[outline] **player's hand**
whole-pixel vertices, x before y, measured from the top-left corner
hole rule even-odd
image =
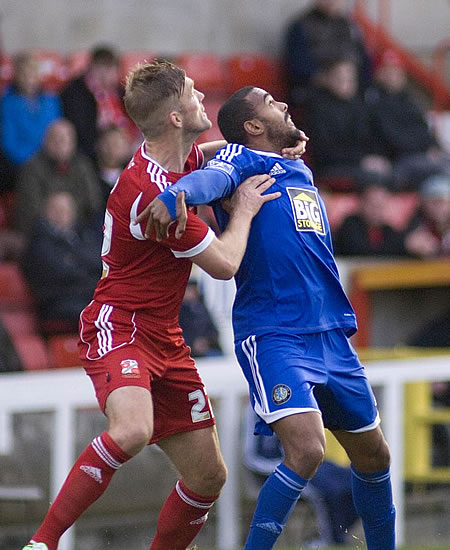
[[[284,158],[291,160],[296,160],[300,158],[304,154],[306,150],[306,144],[309,140],[309,139],[304,132],[300,130],[300,138],[294,147],[281,149],[281,153]]]
[[[248,178],[243,182],[239,186],[231,198],[228,206],[231,210],[232,214],[245,213],[255,216],[265,202],[271,201],[280,197],[282,193],[278,192],[263,195],[273,184],[276,180],[267,174],[260,174]]]
[[[136,217],[135,223],[137,224],[147,220],[145,232],[145,236],[148,240],[153,228],[155,233],[155,237],[158,242],[168,237],[168,228],[174,222],[171,218],[168,210],[165,204],[157,197]],[[185,231],[187,220],[187,210],[185,202],[185,192],[177,193],[176,207],[177,217],[177,225],[175,233],[175,237],[179,239]]]

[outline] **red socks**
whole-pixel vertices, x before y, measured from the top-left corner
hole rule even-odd
[[[83,452],[75,463],[39,529],[32,538],[35,542],[45,542],[51,550],[56,550],[59,539],[62,535],[78,518],[86,509],[102,495],[108,486],[116,470],[131,457],[122,450],[114,441],[107,432],[103,432],[99,437],[95,438],[92,442]]]
[[[186,547],[190,544],[206,522],[209,510],[220,495],[205,497],[197,495],[185,487],[182,480],[180,479],[164,504],[158,519],[157,531],[150,550],[186,550]]]

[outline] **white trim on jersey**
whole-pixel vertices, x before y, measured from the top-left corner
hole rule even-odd
[[[178,251],[171,249],[173,254],[177,258],[189,258],[201,253],[211,244],[215,237],[215,233],[208,227],[208,231],[203,240],[191,249],[183,251]]]
[[[135,200],[131,208],[130,213],[130,222],[129,227],[131,235],[135,238],[139,240],[145,240],[145,237],[143,233],[140,225],[134,223],[137,217],[137,211],[139,202],[142,197],[143,193],[141,192]]]
[[[263,151],[251,149],[249,147],[249,150],[260,155],[265,156],[279,158],[285,158],[281,156],[283,155],[273,152],[267,151]]]
[[[100,435],[93,440],[91,444],[93,449],[102,460],[113,469],[118,469],[123,464],[116,460],[109,452],[105,446]]]
[[[255,335],[251,335],[241,343],[241,347],[248,360],[254,382],[260,401],[259,406],[264,414],[269,412],[269,408],[263,380],[259,371],[259,365],[256,356],[256,349],[257,347]]]
[[[215,158],[223,160],[227,162],[231,162],[233,158],[240,154],[241,154],[242,150],[244,146],[243,145],[233,144],[229,144],[217,154]]]
[[[150,181],[156,184],[162,193],[170,184],[167,180],[166,174],[163,174],[164,169],[155,163],[149,162],[146,170],[150,177]]]

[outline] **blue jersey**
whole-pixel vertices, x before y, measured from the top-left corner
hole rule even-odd
[[[228,218],[218,199],[228,196],[247,178],[256,174],[269,173],[276,181],[267,193],[281,192],[280,198],[264,204],[253,220],[246,252],[236,276],[237,292],[233,308],[233,325],[235,340],[241,340],[250,334],[255,335],[288,333],[293,334],[317,333],[342,327],[348,336],[356,332],[356,320],[354,312],[342,287],[333,254],[330,230],[324,205],[314,184],[311,170],[300,160],[288,160],[275,153],[251,150],[241,145],[229,144],[218,152],[205,168],[186,176],[159,196],[169,208],[171,215],[175,218],[175,197],[178,192],[185,191],[187,204],[194,205],[212,203],[221,230],[225,229]]]

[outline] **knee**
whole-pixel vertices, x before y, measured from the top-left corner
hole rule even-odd
[[[109,429],[109,433],[116,443],[128,454],[132,456],[136,455],[139,452],[148,444],[152,436],[152,428],[148,423],[136,421],[137,422],[129,422],[123,423],[113,426]]]
[[[285,448],[285,463],[299,475],[306,479],[312,478],[323,461],[325,452],[325,443],[319,439],[314,439],[307,441],[304,440],[288,448]]]
[[[208,466],[197,470],[193,475],[194,479],[188,480],[185,478],[186,483],[201,495],[218,495],[221,491],[227,479],[227,469],[224,462],[221,460],[208,464]]]

